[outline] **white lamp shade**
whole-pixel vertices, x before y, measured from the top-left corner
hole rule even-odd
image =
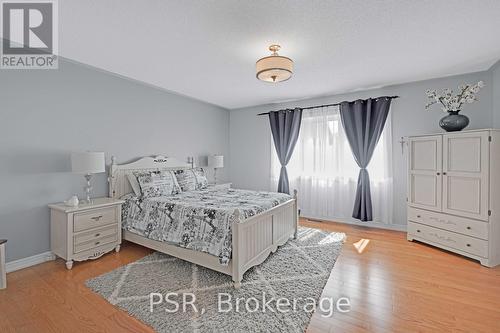
[[[101,173],[105,172],[105,156],[104,152],[77,152],[71,154],[71,160],[72,172],[77,173],[88,174]]]
[[[223,155],[212,155],[208,156],[208,166],[214,168],[223,168],[224,166],[224,159]]]
[[[279,82],[287,80],[292,76],[293,70],[293,61],[289,58],[281,56],[275,55],[271,56],[262,58],[256,62],[256,77],[262,81],[273,82]]]

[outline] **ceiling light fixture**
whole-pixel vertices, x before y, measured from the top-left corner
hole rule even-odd
[[[278,51],[281,49],[280,45],[272,45],[268,47],[272,54],[273,55],[259,59],[256,63],[256,77],[260,80],[274,83],[284,81],[290,79],[293,73],[293,62],[290,58],[278,55]]]

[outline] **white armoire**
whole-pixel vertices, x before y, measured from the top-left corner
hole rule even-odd
[[[407,237],[409,241],[418,240],[480,261],[482,265],[492,267],[500,264],[500,130],[484,129],[431,135],[408,137],[408,222]]]

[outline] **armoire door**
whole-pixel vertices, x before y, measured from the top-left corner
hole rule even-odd
[[[442,135],[437,136],[417,137],[409,139],[409,154],[408,167],[409,171],[408,176],[408,202],[410,206],[437,211],[441,211],[442,187],[441,170],[442,172]]]
[[[488,203],[489,181],[488,177],[489,167],[489,132],[473,132],[467,133],[447,134],[443,136],[443,212],[483,220],[488,220]]]

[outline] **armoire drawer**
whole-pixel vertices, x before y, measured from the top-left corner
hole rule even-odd
[[[413,236],[425,240],[465,252],[485,258],[488,258],[488,241],[483,240],[436,228],[421,224],[408,221],[408,233]]]
[[[488,231],[489,223],[445,214],[409,207],[408,208],[408,219],[411,221],[446,230],[463,234],[469,236],[480,238],[486,240],[488,239]]]

